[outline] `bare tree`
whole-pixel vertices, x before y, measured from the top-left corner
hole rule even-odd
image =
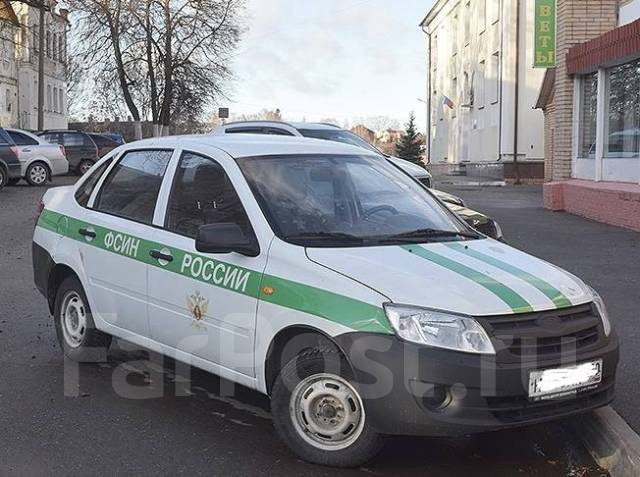
[[[154,124],[154,134],[167,134],[171,125],[193,123],[202,118],[215,99],[224,95],[224,83],[231,75],[226,59],[230,57],[237,46],[241,33],[240,20],[245,0],[69,0],[81,17],[76,23],[82,60],[97,69],[92,73],[100,79],[93,84],[95,88],[112,88],[115,83],[121,91],[122,99],[134,120],[139,123],[142,118],[149,118]]]

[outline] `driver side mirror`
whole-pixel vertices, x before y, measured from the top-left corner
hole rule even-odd
[[[247,236],[240,226],[234,223],[221,223],[217,224],[210,224],[199,227],[196,239],[196,250],[205,253],[226,254],[234,252],[251,257],[259,256],[260,248],[256,238],[253,234]]]

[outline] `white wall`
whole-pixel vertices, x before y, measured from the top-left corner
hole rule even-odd
[[[487,0],[487,11],[483,29],[479,10],[480,0],[471,0],[471,7],[467,8],[467,0],[450,0],[428,25],[435,51],[431,57],[437,62],[432,65],[431,94],[431,160],[435,163],[441,162],[456,163],[465,161],[476,162],[496,161],[501,155],[507,158],[513,158],[516,48],[515,50],[516,12],[512,0],[502,0],[503,9],[497,22],[490,8],[498,9],[501,0]],[[533,50],[533,22],[534,0],[521,0],[519,108],[519,157],[530,159],[544,159],[544,126],[542,112],[532,109],[538,96],[545,70],[532,68]],[[460,107],[469,100],[469,88],[465,88],[465,72],[469,77],[469,86],[473,85],[474,103],[471,108]],[[465,41],[465,15],[470,15],[470,27],[469,42]],[[455,15],[458,16],[457,39],[453,38],[452,22]],[[454,111],[443,105],[445,95],[455,103]],[[499,60],[497,72],[492,66],[497,52]],[[480,87],[484,62],[484,88]],[[457,41],[457,48],[452,48],[453,40]],[[452,78],[457,78],[455,85]]]
[[[621,7],[620,11],[619,24],[620,26],[628,24],[639,19],[640,17],[640,0],[633,0],[633,1]]]

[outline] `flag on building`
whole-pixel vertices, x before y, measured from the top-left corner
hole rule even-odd
[[[444,105],[450,108],[450,109],[454,109],[454,103],[449,97],[445,96],[444,97]]]

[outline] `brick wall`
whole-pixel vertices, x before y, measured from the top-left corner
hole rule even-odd
[[[548,168],[550,172],[549,178],[556,181],[569,179],[571,175],[571,170],[573,115],[573,77],[567,74],[566,56],[570,48],[575,45],[589,40],[617,27],[617,0],[558,0],[557,25],[557,66],[554,105],[555,109],[555,130],[551,160],[551,164]]]
[[[554,157],[555,127],[555,104],[551,103],[544,108],[544,152],[545,156],[544,171],[544,177],[546,181],[551,181],[553,177],[553,161],[549,159]]]

